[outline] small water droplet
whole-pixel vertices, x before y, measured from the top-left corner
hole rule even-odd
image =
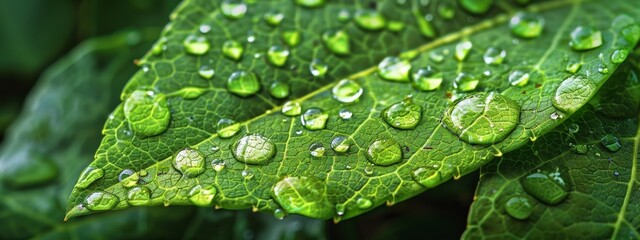
[[[626,49],[618,49],[613,52],[610,59],[611,59],[611,62],[616,63],[621,63],[625,61],[629,53],[630,52]]]
[[[325,149],[322,143],[318,142],[315,142],[309,146],[309,149],[311,156],[316,157],[323,157],[325,152]]]
[[[379,30],[385,28],[386,24],[386,19],[381,13],[374,10],[368,9],[358,9],[355,13],[354,18],[354,22],[360,27],[366,30]]]
[[[233,155],[235,159],[241,162],[248,164],[253,164],[260,165],[268,163],[275,156],[276,152],[276,146],[270,139],[258,134],[250,134],[244,136],[236,141],[231,147]]]
[[[402,151],[398,143],[391,139],[383,139],[375,141],[369,146],[365,155],[370,162],[376,165],[383,166],[387,166],[398,163],[402,160]]]
[[[603,43],[602,35],[601,31],[595,30],[594,28],[582,26],[578,26],[571,32],[569,45],[573,50],[580,51],[593,49],[598,47],[602,45]]]
[[[587,153],[588,151],[588,147],[586,145],[582,144],[576,144],[572,149],[572,150],[574,153],[583,155]]]
[[[570,73],[575,73],[581,69],[582,63],[578,62],[571,62],[567,63],[567,64],[565,68],[565,72],[566,71]]]
[[[295,101],[288,101],[286,102],[285,102],[282,108],[282,113],[286,116],[296,116],[300,115],[302,110],[301,105],[299,102]]]
[[[323,77],[326,73],[328,70],[328,66],[319,59],[314,59],[310,62],[309,66],[309,70],[312,75],[316,77]]]
[[[453,19],[455,16],[455,7],[452,2],[448,1],[442,1],[444,2],[440,2],[437,9],[439,16],[447,20]]]
[[[350,54],[350,37],[345,31],[341,30],[337,30],[335,31],[327,31],[323,33],[322,38],[325,45],[329,50],[335,54],[340,55],[345,55]]]
[[[598,67],[598,72],[603,73],[601,74],[605,74],[609,72],[609,68],[605,65],[603,64],[599,64]]]
[[[123,186],[127,187],[131,187],[137,184],[139,178],[132,169],[125,169],[121,171],[118,176],[118,180]]]
[[[276,219],[280,220],[284,219],[284,218],[286,215],[285,211],[282,209],[278,208],[274,210],[273,214]]]
[[[203,65],[199,68],[198,73],[202,78],[206,79],[210,79],[215,75],[215,71],[212,66],[208,65]]]
[[[504,207],[506,212],[512,217],[516,219],[523,220],[527,219],[531,215],[533,211],[533,207],[530,202],[528,198],[520,196],[515,196],[506,201]]]
[[[427,67],[419,69],[412,74],[412,79],[411,83],[414,88],[422,91],[430,91],[439,88],[443,80],[443,73],[438,71],[431,66],[427,66]]]
[[[301,120],[302,124],[306,129],[311,130],[317,130],[324,129],[326,125],[329,115],[322,110],[323,109],[312,107],[314,108],[310,108],[301,115]]]
[[[284,14],[279,12],[271,11],[272,12],[268,12],[263,15],[263,19],[264,19],[266,23],[272,26],[276,26],[280,25],[283,20],[285,16]]]
[[[537,37],[541,35],[545,24],[544,18],[536,13],[517,12],[511,19],[509,24],[512,34],[519,37],[524,38],[533,38]]]
[[[296,46],[300,43],[302,38],[302,34],[298,31],[293,30],[291,31],[283,31],[281,35],[281,39],[289,46],[292,47]]]
[[[618,177],[620,174],[616,169],[613,174],[614,174],[614,176]]]
[[[104,170],[100,168],[96,168],[92,166],[89,166],[82,172],[77,183],[76,183],[75,187],[81,189],[85,189],[91,184],[104,176]]]
[[[398,32],[402,31],[405,27],[405,23],[401,21],[398,21],[390,20],[387,25],[387,29],[390,31],[394,32]]]
[[[243,57],[242,56],[244,52],[244,46],[240,42],[233,40],[228,40],[223,43],[222,48],[222,52],[224,56],[233,60],[238,60]]]
[[[151,195],[151,191],[148,187],[144,186],[138,186],[131,189],[127,192],[127,202],[129,205],[136,206],[142,206],[149,205],[151,201],[150,202]]]
[[[189,194],[189,199],[194,205],[203,207],[205,206],[209,206],[213,203],[213,199],[217,193],[217,189],[214,186],[210,185],[200,185],[200,184],[191,188],[188,194]]]
[[[433,51],[429,53],[429,57],[433,62],[440,63],[444,61],[444,55],[435,51]]]
[[[483,59],[486,64],[493,65],[497,65],[502,64],[507,54],[507,52],[503,49],[498,48],[494,47],[489,47],[486,51],[483,56]]]
[[[521,70],[514,70],[509,74],[508,78],[508,82],[513,86],[517,86],[521,87],[526,86],[528,82],[530,77],[529,73],[526,72]]]
[[[329,202],[325,193],[326,189],[327,189],[323,181],[307,177],[285,177],[274,185],[272,191],[272,195],[275,201],[284,209],[289,213],[298,214],[312,218],[325,219],[329,218],[333,216],[333,205]]]
[[[204,36],[192,35],[188,35],[183,42],[183,45],[186,52],[190,54],[197,55],[202,55],[208,52],[210,48],[210,44]]]
[[[166,130],[170,121],[170,112],[166,98],[163,94],[156,94],[150,91],[145,91],[137,90],[131,93],[124,103],[124,113],[125,117],[136,134],[145,137],[158,135]]]
[[[223,0],[220,7],[222,14],[226,17],[230,19],[237,19],[241,18],[246,14],[247,10],[247,4],[240,0]]]
[[[420,123],[422,114],[422,107],[418,105],[413,102],[412,98],[407,98],[402,101],[396,103],[383,110],[381,114],[384,121],[391,126],[395,128],[404,130],[409,129],[413,129]]]
[[[453,87],[459,90],[460,91],[467,92],[475,90],[477,86],[479,83],[479,79],[477,78],[473,75],[469,73],[464,72],[460,72],[456,77],[453,82]]]
[[[270,89],[270,93],[272,97],[280,99],[283,99],[289,96],[290,92],[290,89],[289,84],[286,83],[281,81],[275,81],[271,84]]]
[[[205,171],[204,164],[205,164],[204,157],[196,150],[187,148],[182,150],[177,153],[174,159],[174,167],[183,174],[190,178],[196,177],[201,174]]]
[[[222,138],[229,138],[233,136],[239,132],[240,128],[240,124],[234,121],[234,120],[223,118],[218,121],[216,125],[217,131],[218,136]]]
[[[352,80],[347,79],[343,79],[336,84],[332,89],[333,98],[343,103],[351,103],[356,101],[361,96],[363,92],[363,88],[356,82]]]
[[[246,180],[249,180],[253,178],[254,176],[254,174],[252,170],[246,169],[241,172],[242,177]]]
[[[410,62],[406,60],[403,60],[397,57],[385,57],[378,65],[378,75],[385,80],[401,82],[409,82],[409,74],[412,66]]]
[[[338,136],[334,138],[333,139],[331,143],[331,148],[336,152],[340,153],[344,153],[348,151],[350,147],[349,143],[347,138],[343,136]]]
[[[204,34],[210,32],[211,28],[211,26],[206,24],[201,24],[199,27],[199,31]]]
[[[242,97],[247,97],[256,94],[260,90],[261,86],[257,76],[253,72],[238,70],[240,71],[233,72],[227,81],[227,88],[230,92]]]
[[[223,170],[226,166],[226,162],[224,160],[218,159],[214,159],[211,163],[213,169],[217,172],[219,172]]]
[[[339,112],[340,119],[341,117],[343,120],[347,120],[351,119],[351,118],[353,114],[350,110],[346,109],[341,109]]]
[[[271,64],[277,67],[279,67],[284,66],[287,60],[290,53],[289,50],[284,47],[277,45],[273,45],[275,46],[270,47],[267,53],[267,58]]]
[[[368,175],[372,175],[374,173],[374,169],[372,165],[367,165],[364,170],[365,174]]]
[[[113,194],[101,191],[97,191],[92,193],[84,199],[83,206],[90,210],[95,211],[103,211],[112,209],[117,205],[119,201],[118,197]]]
[[[550,117],[552,120],[556,120],[560,118],[560,116],[557,112],[553,112],[550,116]]]
[[[622,147],[618,139],[618,138],[611,134],[607,134],[601,138],[601,144],[607,149],[612,152],[616,152],[620,150]]]
[[[577,133],[579,130],[579,125],[574,123],[572,124],[568,127],[569,132],[573,134]]]
[[[580,75],[572,75],[563,80],[558,87],[552,100],[553,105],[559,110],[569,114],[575,112],[587,102],[595,92],[596,86],[588,79],[584,76]]]
[[[461,61],[465,60],[473,46],[472,42],[468,40],[464,40],[455,45],[455,51],[454,55],[456,60]]]

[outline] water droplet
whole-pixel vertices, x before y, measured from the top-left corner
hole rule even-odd
[[[350,37],[345,31],[341,30],[335,31],[327,31],[323,33],[322,38],[325,45],[329,50],[335,54],[340,55],[345,55],[350,54]]]
[[[456,59],[456,60],[461,61],[465,60],[473,46],[472,42],[468,40],[466,40],[459,42],[455,47],[455,51],[454,55]]]
[[[483,59],[486,64],[493,65],[498,65],[502,63],[507,54],[505,50],[499,48],[493,47],[489,47],[486,51],[483,56]]]
[[[431,168],[419,167],[412,172],[412,178],[421,185],[426,188],[432,188],[438,185],[444,181],[441,174],[437,169],[438,168]]]
[[[211,163],[213,169],[217,172],[219,172],[223,170],[226,166],[226,162],[224,160],[218,159],[214,159]]]
[[[347,120],[351,119],[351,118],[353,114],[350,110],[346,109],[341,109],[339,112],[340,119],[341,117],[343,120]]]
[[[189,194],[189,199],[194,205],[203,207],[205,206],[209,206],[213,203],[213,199],[217,193],[217,190],[214,186],[210,185],[197,185],[190,189]]]
[[[556,119],[560,118],[560,116],[557,112],[553,112],[550,116],[551,119],[554,120],[558,120]]]
[[[632,43],[637,42],[640,38],[640,27],[636,24],[631,24],[623,28],[619,31],[622,36],[627,42]]]
[[[257,77],[253,72],[240,70],[232,73],[227,82],[227,89],[231,92],[239,96],[243,97],[247,97],[256,94],[260,90],[261,86],[259,81]]]
[[[122,185],[123,186],[127,187],[131,187],[137,184],[139,178],[137,174],[136,176],[135,173],[133,170],[129,169],[125,169],[121,171],[118,176],[118,180]]]
[[[412,74],[412,79],[411,83],[414,88],[423,91],[430,91],[439,88],[443,80],[443,73],[438,71],[434,68],[428,65],[427,67],[419,69]]]
[[[275,46],[270,47],[267,53],[267,58],[271,64],[277,67],[285,66],[284,65],[287,60],[290,53],[289,50],[283,47],[278,45],[273,45]]]
[[[401,21],[396,21],[390,20],[387,25],[387,29],[393,32],[398,32],[402,31],[405,27],[405,23]]]
[[[579,125],[574,123],[572,124],[568,127],[569,132],[573,134],[577,133],[579,130]]]
[[[458,89],[460,91],[466,92],[475,90],[477,86],[479,83],[479,79],[477,78],[473,75],[469,73],[464,72],[460,72],[456,77],[454,80],[453,84],[454,88]]]
[[[512,217],[516,219],[523,220],[527,219],[531,215],[533,211],[533,207],[530,202],[528,198],[519,196],[515,196],[506,201],[504,207],[506,212]]]
[[[318,142],[315,142],[309,146],[309,149],[311,156],[316,157],[323,157],[325,152],[325,149],[322,143]]]
[[[372,207],[373,204],[372,201],[366,198],[358,198],[356,201],[356,205],[361,209],[367,209],[371,207]]]
[[[151,52],[155,55],[161,54],[162,52],[166,50],[167,46],[166,44],[168,40],[167,39],[166,37],[161,37],[158,41],[158,42],[154,44],[151,50]]]
[[[521,87],[526,86],[528,82],[530,77],[529,73],[525,72],[521,70],[514,70],[509,74],[508,78],[508,82],[513,86],[517,86]]]
[[[537,37],[541,35],[545,24],[544,18],[537,14],[533,13],[517,12],[511,19],[509,24],[512,34],[519,37],[524,38],[533,38]]]
[[[170,111],[164,94],[156,94],[150,91],[145,91],[137,90],[131,93],[124,103],[124,115],[135,133],[141,136],[146,137],[158,135],[166,130],[169,124],[170,118]]]
[[[76,183],[75,187],[80,189],[84,189],[97,180],[103,177],[104,175],[104,170],[100,168],[96,168],[92,166],[89,166],[82,172],[77,183]]]
[[[517,102],[512,100],[507,97],[494,92],[473,94],[458,100],[451,105],[445,113],[443,123],[449,130],[458,135],[460,139],[471,144],[491,144],[499,142],[503,140],[515,129],[519,122],[520,116],[520,107]]]
[[[391,139],[383,139],[381,140],[376,140],[369,146],[365,155],[370,162],[376,165],[383,166],[387,166],[398,163],[402,160],[402,151],[398,143]]]
[[[553,105],[559,110],[569,114],[576,111],[585,104],[591,97],[594,93],[596,88],[594,84],[589,81],[585,76],[579,75],[574,75],[568,77],[562,81],[556,90],[555,94],[552,100]]]
[[[598,72],[603,73],[601,74],[605,74],[609,72],[609,70],[607,66],[603,64],[599,64],[598,67]]]
[[[110,193],[99,191],[92,193],[84,199],[83,206],[90,210],[95,211],[103,211],[113,209],[117,205],[119,201],[118,197]]]
[[[493,3],[493,0],[459,0],[460,6],[464,9],[472,13],[477,14],[481,14],[487,12],[490,8]]]
[[[351,103],[356,101],[361,96],[363,92],[363,88],[356,82],[352,80],[347,79],[343,79],[336,84],[332,89],[333,98],[341,102],[346,103]]]
[[[239,132],[240,128],[240,124],[234,121],[234,120],[223,118],[218,121],[216,125],[217,131],[218,136],[222,138],[229,138],[233,136]]]
[[[537,199],[547,204],[554,205],[559,203],[566,198],[568,194],[565,189],[564,182],[559,175],[549,176],[550,175],[539,172],[537,172],[529,175],[522,179],[521,183],[524,190],[531,195]]]
[[[400,58],[396,57],[385,57],[378,65],[378,75],[385,80],[403,82],[409,82],[409,73],[412,67],[409,61],[405,60],[401,60]]]
[[[270,88],[270,92],[271,96],[275,98],[282,99],[288,97],[290,93],[290,89],[289,84],[286,83],[281,81],[275,81],[271,84]]]
[[[583,155],[587,153],[588,151],[588,147],[586,145],[582,144],[576,144],[572,149],[572,150],[574,153]]]
[[[240,42],[233,40],[228,40],[223,43],[222,48],[222,52],[224,56],[233,60],[239,60],[242,56],[244,52],[244,46]]]
[[[434,26],[430,23],[431,19],[432,21],[433,15],[429,14],[423,16],[418,9],[414,9],[412,12],[414,18],[416,22],[421,34],[425,37],[429,38],[433,38],[437,35]]]
[[[301,41],[302,36],[300,32],[298,31],[283,31],[281,35],[282,40],[289,46],[292,47],[297,46]]]
[[[207,53],[210,48],[210,44],[204,36],[190,35],[183,41],[183,45],[186,52],[190,54],[197,55],[202,55],[206,53]]]
[[[622,147],[618,139],[618,138],[611,134],[607,134],[601,138],[600,143],[607,149],[612,152],[616,152],[620,150]]]
[[[626,49],[618,49],[613,52],[611,56],[611,62],[616,63],[621,63],[625,61],[629,53],[630,52]]]
[[[328,70],[328,66],[319,59],[313,59],[309,65],[309,70],[312,75],[316,77],[323,77],[326,73]]]
[[[202,78],[207,79],[211,79],[215,74],[215,70],[209,65],[203,65],[199,68],[198,73]]]
[[[230,19],[237,19],[241,18],[246,14],[247,10],[247,4],[240,0],[223,0],[220,7],[222,14],[226,17]]]
[[[374,10],[368,9],[360,9],[355,12],[354,16],[354,20],[357,25],[362,28],[368,30],[379,30],[385,28],[386,24],[386,20],[384,16],[380,13]]]
[[[235,142],[232,147],[232,152],[235,159],[241,162],[248,164],[265,164],[269,162],[275,156],[276,152],[276,148],[274,143],[270,139],[258,134],[250,134],[242,137]]]
[[[253,178],[254,176],[254,174],[252,170],[246,169],[241,172],[242,177],[246,180],[249,180]]]
[[[429,53],[429,57],[433,62],[440,63],[444,61],[444,55],[439,53],[435,51],[433,51]]]
[[[414,103],[411,98],[407,98],[402,101],[396,103],[383,110],[381,114],[385,122],[391,126],[398,129],[413,129],[421,122],[422,107]]]
[[[309,108],[303,115],[302,113],[301,120],[302,124],[306,129],[311,130],[317,130],[324,129],[326,125],[329,115],[322,110],[323,109],[312,107],[314,108]]]
[[[565,72],[566,71],[570,73],[575,73],[581,69],[582,63],[578,62],[571,62],[567,63],[567,64],[565,68]]]
[[[136,206],[142,206],[149,205],[150,203],[151,191],[148,187],[144,186],[138,186],[129,190],[127,194],[127,202],[129,205]]]
[[[326,0],[295,0],[296,4],[301,5],[299,6],[310,7],[318,7],[324,5],[325,1]]]
[[[285,102],[282,108],[282,113],[286,116],[295,116],[300,115],[302,110],[301,105],[299,102],[295,101],[288,101],[286,102]]]
[[[271,11],[273,12],[268,12],[263,15],[263,19],[264,19],[266,23],[272,26],[276,26],[280,25],[283,20],[285,16],[283,13],[277,12],[275,12]]]
[[[183,174],[190,178],[196,177],[204,172],[205,170],[204,166],[205,162],[204,157],[196,150],[187,148],[178,152],[176,156],[175,155],[174,167]]]
[[[336,204],[335,207],[336,211],[336,215],[338,216],[342,216],[344,215],[346,210],[345,208],[346,208],[345,204]]]
[[[331,143],[331,148],[336,152],[340,153],[344,153],[348,151],[350,147],[349,143],[347,138],[343,136],[338,136],[334,138]]]
[[[618,177],[620,174],[617,170],[615,171],[614,172],[614,176]]]
[[[204,34],[208,33],[209,31],[210,33],[211,27],[212,26],[205,24],[201,24],[199,27],[199,31]]]
[[[365,174],[370,176],[371,175],[374,173],[374,169],[372,165],[367,165],[364,170]]]
[[[448,1],[444,1],[439,3],[437,11],[438,11],[439,16],[443,18],[448,20],[453,19],[454,16],[455,18],[455,7],[452,2]]]
[[[272,191],[273,199],[289,213],[298,214],[312,218],[325,219],[329,218],[333,216],[333,206],[328,200],[325,193],[326,187],[322,181],[306,177],[285,177],[274,185]]]
[[[588,50],[596,48],[603,44],[602,33],[594,29],[594,28],[582,26],[578,26],[571,32],[569,45],[572,49],[577,51]]]

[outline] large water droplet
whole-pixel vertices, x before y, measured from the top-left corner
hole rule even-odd
[[[603,43],[602,35],[601,31],[598,31],[593,28],[589,27],[582,26],[578,26],[571,32],[569,45],[570,45],[572,49],[577,51],[588,50],[596,48],[602,45]]]
[[[530,202],[528,198],[520,196],[516,196],[509,198],[504,206],[506,212],[512,217],[516,219],[523,220],[527,219],[531,215],[533,211],[533,207]]]
[[[493,0],[459,0],[460,6],[464,9],[472,13],[477,14],[481,14],[487,12],[490,8],[493,3]]]
[[[402,151],[398,143],[391,139],[383,139],[381,140],[376,140],[369,146],[365,155],[370,162],[376,165],[383,166],[387,166],[398,163],[402,160]]]
[[[124,103],[124,114],[127,120],[130,124],[134,132],[138,135],[145,137],[157,135],[165,131],[169,125],[170,117],[170,111],[164,94],[156,94],[150,91],[145,91],[137,90],[131,93]]]
[[[618,138],[611,134],[606,134],[606,135],[602,137],[600,143],[607,149],[612,152],[616,152],[620,150],[622,147],[620,143]]]
[[[238,60],[243,57],[242,56],[244,52],[244,46],[240,42],[233,40],[228,40],[223,43],[222,48],[222,52],[224,56],[233,60]]]
[[[292,47],[296,46],[300,43],[302,38],[302,34],[298,31],[293,30],[291,31],[283,31],[281,35],[282,40],[289,46]]]
[[[617,50],[616,50],[612,53],[611,58],[610,57],[612,63],[621,63],[625,61],[629,53],[630,52],[626,49],[619,49]]]
[[[515,129],[519,122],[520,116],[520,106],[514,101],[504,96],[494,92],[488,93],[480,93],[467,96],[453,103],[447,110],[443,119],[443,123],[447,128],[461,139],[471,144],[492,144],[503,140]]]
[[[549,174],[545,174],[540,172],[536,172],[525,177],[521,182],[523,189],[528,193],[537,199],[547,204],[555,205],[559,203],[566,198],[568,194],[564,187],[566,187],[564,181],[559,175],[559,172]]]
[[[325,1],[326,0],[295,0],[296,4],[301,5],[299,6],[310,7],[318,7],[324,5]]]
[[[289,50],[281,46],[277,45],[270,47],[267,53],[267,58],[271,64],[277,67],[279,67],[284,66],[287,60],[290,53]]]
[[[247,4],[240,0],[223,0],[220,7],[222,14],[226,17],[232,19],[237,19],[241,18],[246,14],[247,10]]]
[[[434,68],[428,65],[427,67],[419,69],[412,74],[412,79],[411,83],[414,88],[423,91],[429,91],[437,89],[441,84],[443,80],[443,73],[438,71]]]
[[[545,22],[543,17],[537,14],[533,13],[517,12],[511,19],[509,24],[512,34],[522,38],[534,38],[540,36],[543,30]]]
[[[406,60],[403,60],[397,57],[385,57],[378,65],[378,75],[385,80],[403,82],[409,82],[409,74],[412,66],[410,62]]]
[[[479,83],[479,79],[475,76],[472,74],[464,72],[460,72],[456,77],[453,82],[453,86],[460,91],[466,92],[475,90],[477,86]]]
[[[215,74],[215,70],[209,65],[203,65],[199,68],[198,73],[202,78],[207,79],[211,79]]]
[[[352,80],[347,79],[343,79],[336,84],[332,89],[333,98],[341,102],[346,103],[351,103],[357,100],[361,96],[363,92],[363,88],[356,82]]]
[[[117,205],[119,201],[118,197],[110,193],[99,191],[92,193],[84,199],[83,206],[90,210],[95,211],[103,211],[113,209]]]
[[[174,167],[183,174],[188,177],[191,178],[195,177],[201,174],[206,170],[204,166],[205,162],[204,157],[196,150],[187,148],[178,152],[175,157],[174,163]]]
[[[584,76],[580,75],[574,75],[568,77],[564,80],[560,84],[556,90],[555,94],[552,100],[553,105],[559,110],[569,114],[575,112],[587,102],[595,92],[596,86]]]
[[[331,148],[336,152],[340,153],[344,153],[348,151],[350,147],[349,143],[347,138],[343,136],[338,136],[334,138],[331,143]]]
[[[127,203],[133,206],[144,206],[150,204],[151,191],[148,187],[144,186],[138,186],[129,190],[127,194]]]
[[[189,35],[183,42],[183,45],[186,52],[190,54],[197,55],[202,55],[208,52],[210,48],[210,44],[204,36],[193,35]]]
[[[311,156],[316,157],[323,157],[326,150],[325,149],[323,144],[319,142],[315,142],[309,146],[309,149]]]
[[[455,51],[454,56],[456,60],[461,61],[465,60],[473,46],[472,42],[468,40],[464,40],[455,45]]]
[[[247,97],[256,94],[260,90],[261,86],[257,76],[252,72],[244,71],[240,70],[232,73],[227,82],[227,89],[231,92],[239,96],[243,97]]]
[[[508,78],[508,82],[513,86],[518,86],[522,87],[527,85],[528,82],[530,77],[529,73],[525,72],[521,70],[514,70],[509,74]]]
[[[217,133],[219,137],[224,138],[229,138],[233,136],[239,132],[240,128],[240,124],[234,121],[234,120],[223,118],[218,121],[216,125]]]
[[[289,84],[286,83],[281,81],[274,81],[271,85],[269,90],[272,97],[276,98],[281,99],[288,97],[290,93],[290,89]]]
[[[422,111],[422,107],[414,103],[411,98],[407,98],[402,101],[396,103],[383,110],[381,114],[385,122],[391,126],[398,129],[413,129],[420,123],[421,119]]]
[[[328,200],[326,194],[326,186],[322,181],[306,177],[286,177],[274,185],[272,191],[273,199],[289,213],[299,214],[305,216],[313,218],[326,219],[333,216],[333,206]]]
[[[288,101],[286,102],[285,102],[282,108],[282,113],[286,116],[295,116],[300,115],[302,110],[301,105],[299,102],[295,101]]]
[[[316,77],[323,77],[326,73],[328,70],[328,65],[327,65],[319,59],[313,59],[309,65],[309,70],[312,75]]]
[[[214,186],[210,185],[197,185],[190,189],[189,194],[189,199],[194,205],[203,207],[205,206],[209,206],[213,203],[213,199],[217,193],[217,190]]]
[[[239,161],[248,164],[265,164],[269,161],[275,156],[276,152],[276,147],[270,139],[265,137],[258,134],[249,134],[251,135],[246,135],[239,139],[233,144],[232,148],[232,152],[235,158]]]
[[[322,109],[313,107],[315,108],[309,108],[301,117],[301,121],[304,127],[309,130],[317,130],[324,129],[326,125],[329,115],[322,110]]]
[[[89,166],[82,172],[77,183],[76,183],[75,187],[80,189],[84,189],[97,180],[103,177],[104,175],[104,170],[100,168],[96,168],[92,166]]]
[[[322,38],[325,45],[329,50],[335,54],[340,55],[346,55],[350,53],[350,37],[345,31],[341,30],[335,31],[327,31],[323,33]]]
[[[277,12],[268,12],[263,15],[263,19],[264,19],[266,23],[272,26],[276,26],[280,25],[285,16],[283,13]]]
[[[486,64],[493,65],[498,65],[502,63],[507,54],[505,50],[499,48],[493,47],[489,47],[486,51],[483,56],[483,59]]]
[[[379,30],[385,28],[386,24],[386,19],[381,13],[374,10],[368,9],[360,9],[355,12],[354,19],[355,23],[360,27],[367,30]]]

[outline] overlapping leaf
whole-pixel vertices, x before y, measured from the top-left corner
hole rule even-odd
[[[539,15],[546,23],[541,34],[531,39],[515,36],[507,23],[517,7],[503,4],[493,7],[486,16],[469,15],[456,7],[453,20],[444,12],[431,19],[448,2],[435,2],[423,7],[419,2],[382,1],[366,5],[359,2],[330,2],[311,8],[313,1],[262,1],[248,4],[231,2],[185,1],[177,10],[158,44],[141,62],[143,68],[131,80],[123,92],[122,100],[130,102],[116,108],[105,125],[103,141],[94,161],[81,178],[70,199],[68,217],[89,213],[93,210],[121,209],[134,205],[210,205],[230,209],[252,208],[258,210],[294,213],[320,218],[350,218],[386,202],[390,204],[408,198],[448,180],[475,170],[496,156],[513,150],[553,128],[586,102],[609,77],[620,62],[610,57],[617,51],[628,52],[638,39],[624,29],[635,27],[631,15],[637,14],[638,8],[628,1],[556,1],[530,4],[525,10]],[[469,127],[466,133],[448,130],[440,122],[450,107],[466,97],[484,100],[488,110],[475,120],[493,122]],[[441,86],[433,91],[418,91],[409,84],[404,61],[415,70],[432,66],[444,76]],[[327,126],[311,121],[322,114],[289,117],[281,112],[286,99],[300,103],[303,111],[327,113]],[[575,51],[568,44],[579,27],[594,29],[590,44],[595,49]],[[382,118],[381,113],[391,105],[419,105],[420,112],[404,119]],[[336,84],[342,79],[350,79],[348,86],[362,87],[363,93],[355,102],[341,96]],[[528,84],[512,85],[507,79],[516,69],[528,73]],[[329,67],[326,75],[314,74],[308,67],[317,58]],[[243,46],[243,55],[225,53],[225,43],[231,39]],[[400,64],[390,67],[375,68],[383,58],[400,55]],[[289,55],[283,67],[270,53],[288,47]],[[466,77],[479,82],[477,87],[454,85],[454,79]],[[290,87],[290,93],[283,100],[279,90],[270,88],[276,81]],[[345,137],[348,151],[330,145],[337,137]],[[284,18],[280,24],[268,24],[263,20],[280,13]],[[236,85],[238,78],[254,72],[261,86],[258,90],[252,78],[241,78],[243,84]],[[290,42],[291,31],[298,31],[302,40],[298,45]],[[151,111],[145,115],[135,111],[136,104]],[[490,138],[476,137],[473,131],[491,133]],[[379,16],[383,16],[388,29],[379,29]],[[582,67],[565,71],[570,62]],[[418,126],[403,123],[418,118]],[[568,91],[556,90],[563,83]],[[441,37],[424,38],[435,34],[434,28]],[[346,34],[350,47],[343,46]],[[216,74],[210,79],[210,68]],[[578,88],[567,81],[581,84]],[[353,97],[358,90],[346,94]],[[167,112],[170,116],[165,129]],[[216,126],[222,119],[223,127]]]

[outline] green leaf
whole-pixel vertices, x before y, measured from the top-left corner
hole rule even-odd
[[[560,239],[586,238],[595,239],[636,239],[640,237],[638,185],[640,178],[638,174],[638,154],[640,147],[638,92],[640,88],[637,78],[639,67],[632,59],[635,65],[625,64],[605,85],[594,100],[552,132],[525,146],[483,167],[474,202],[470,211],[468,228],[463,238],[468,239],[503,238]],[[548,181],[547,188],[541,189],[526,187],[532,175],[562,181]],[[557,200],[549,204],[550,195]],[[617,96],[635,96],[626,98],[614,98]]]
[[[308,5],[282,1],[237,2],[185,1],[176,11],[157,44],[140,62],[142,69],[134,75],[123,91],[121,104],[107,120],[103,132],[105,136],[87,173],[100,168],[105,174],[99,179],[82,176],[70,197],[67,217],[89,214],[92,209],[122,209],[134,205],[210,205],[227,209],[252,209],[256,211],[281,211],[324,219],[333,217],[337,220],[353,217],[385,203],[390,205],[413,196],[448,180],[476,170],[494,157],[513,150],[550,130],[588,101],[619,65],[610,58],[615,50],[630,51],[638,39],[633,18],[639,10],[627,1],[559,1],[535,3],[525,9],[536,20],[538,16],[546,22],[541,32],[538,22],[511,30],[528,20],[512,11],[517,7],[502,4],[483,16],[471,15],[457,8],[454,19],[436,17],[427,23],[441,35],[434,39],[425,38],[424,19],[415,20],[423,14],[435,13],[439,2],[424,6],[416,2],[381,1],[370,5],[316,1]],[[169,124],[133,121],[126,108],[128,100],[139,91],[165,97],[170,116]],[[276,80],[290,85],[288,97],[268,89]],[[388,21],[407,23],[398,32],[379,29],[379,25]],[[279,25],[264,21],[264,14],[272,11],[282,13],[284,18]],[[183,95],[185,87],[203,89],[198,97]],[[153,111],[133,119],[155,118],[165,111]],[[134,129],[166,129],[158,136]],[[575,62],[580,64],[573,72],[565,71],[565,65]],[[202,68],[215,70],[215,76],[198,73]],[[589,27],[592,31],[571,34],[581,27]],[[151,193],[138,199],[140,188]],[[585,50],[572,50],[571,41]],[[230,57],[226,52],[242,53],[240,57]],[[298,33],[295,41],[290,41],[292,31]],[[520,71],[510,83],[509,78],[516,70]],[[365,18],[348,22],[349,16]],[[528,25],[534,33],[526,35]],[[231,52],[228,47],[243,48]]]

